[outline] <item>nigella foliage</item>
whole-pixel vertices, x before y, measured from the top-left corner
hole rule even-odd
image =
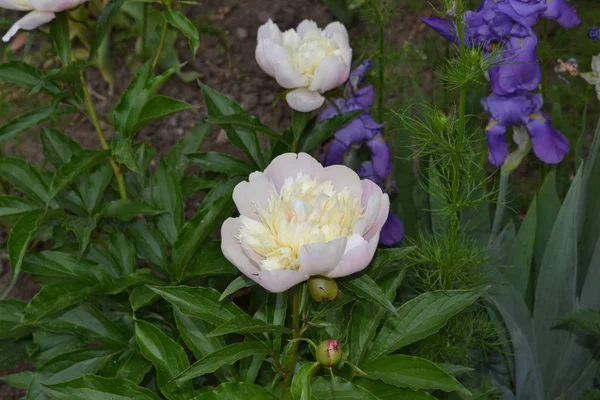
[[[489,161],[496,166],[503,165],[508,155],[508,146],[505,139],[507,127],[525,125],[531,138],[533,150],[537,157],[546,163],[553,164],[559,163],[569,151],[568,141],[561,133],[552,128],[550,118],[540,110],[543,103],[542,97],[531,92],[537,89],[541,82],[542,74],[541,67],[536,54],[538,39],[533,29],[541,17],[555,19],[563,28],[571,28],[580,22],[575,10],[563,1],[552,1],[538,0],[525,3],[518,0],[484,0],[476,11],[468,11],[463,14],[458,22],[464,25],[465,32],[464,41],[467,46],[482,48],[489,55],[501,47],[501,52],[493,57],[497,63],[489,69],[489,81],[493,92],[489,97],[482,99],[483,107],[492,115],[486,130],[489,149]],[[428,17],[421,20],[451,42],[458,43],[456,21],[439,17]]]

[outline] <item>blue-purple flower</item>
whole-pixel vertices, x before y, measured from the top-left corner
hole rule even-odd
[[[372,85],[362,86],[366,74],[372,67],[371,61],[367,60],[351,72],[344,98],[333,99],[334,103],[322,111],[319,118],[323,120],[332,118],[340,112],[345,113],[363,109],[364,112],[336,131],[321,164],[325,166],[340,164],[345,164],[347,154],[354,148],[359,148],[365,146],[370,150],[371,155],[370,160],[365,162],[361,168],[356,171],[361,178],[366,178],[376,183],[384,188],[385,183],[391,172],[392,165],[390,149],[382,134],[382,129],[385,124],[376,122],[369,113],[374,97],[374,90]],[[380,244],[391,246],[399,242],[405,233],[400,218],[390,213],[380,236]]]
[[[593,40],[600,41],[600,28],[598,27],[593,27],[589,29],[588,33],[588,37]]]
[[[552,128],[550,118],[540,111],[543,104],[543,99],[541,94],[525,91],[503,96],[493,94],[481,100],[485,110],[490,113],[492,117],[486,127],[486,131],[489,149],[489,161],[496,166],[502,165],[508,154],[508,146],[506,142],[505,135],[508,126],[522,125],[526,126],[532,141],[533,151],[539,159],[549,164],[555,164],[560,162],[569,150],[568,140],[558,131]]]
[[[581,22],[575,9],[564,0],[504,0],[498,2],[498,9],[509,16],[517,22],[523,25],[531,27],[535,25],[540,17],[555,19],[563,28],[570,28],[575,26]]]
[[[516,92],[522,90],[532,91],[538,87],[541,81],[542,73],[541,67],[536,55],[537,45],[537,37],[532,33],[526,37],[510,37],[502,54],[502,59],[500,64],[493,67],[489,70],[489,75],[491,87],[494,93],[502,95]]]

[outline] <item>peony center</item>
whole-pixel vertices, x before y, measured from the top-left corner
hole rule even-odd
[[[307,82],[311,82],[320,63],[327,57],[332,54],[340,55],[341,53],[334,41],[323,35],[321,29],[312,29],[304,34],[301,39],[295,32],[284,32],[284,47],[288,56],[288,60],[293,69],[297,72],[302,75]]]
[[[267,209],[257,209],[259,220],[241,216],[241,226],[238,237],[245,251],[251,259],[256,260],[262,270],[270,270],[299,269],[298,253],[304,245],[329,241],[343,237],[348,237],[357,232],[361,233],[365,223],[362,216],[363,210],[359,199],[354,198],[348,190],[336,191],[331,181],[320,182],[308,175],[299,174],[296,178],[290,177],[286,179],[280,193],[271,197]]]

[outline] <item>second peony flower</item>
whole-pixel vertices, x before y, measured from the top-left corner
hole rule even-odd
[[[381,230],[388,216],[390,205],[388,195],[383,193],[378,185],[369,180],[363,180],[350,168],[340,165],[325,167],[307,153],[287,153],[275,158],[264,172],[253,172],[248,181],[239,183],[234,189],[233,198],[241,217],[227,219],[221,229],[223,255],[245,275],[269,291],[277,293],[284,291],[314,276],[337,278],[353,274],[366,268],[374,256]]]
[[[352,50],[349,45],[348,33],[344,25],[338,22],[329,23],[322,31],[313,20],[303,20],[296,29],[292,29],[282,32],[276,24],[270,20],[259,28],[257,36],[257,46],[255,54],[257,62],[264,72],[277,80],[278,84],[287,89],[291,89],[286,96],[286,101],[292,109],[302,112],[309,112],[317,109],[322,106],[325,100],[322,94],[345,83],[349,76],[352,58]]]

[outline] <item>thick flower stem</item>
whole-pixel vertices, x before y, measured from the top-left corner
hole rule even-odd
[[[500,176],[500,180],[498,196],[497,204],[490,237],[490,244],[497,236],[501,230],[505,212],[506,208],[506,199],[509,185],[509,181],[510,173],[502,171]]]
[[[165,41],[167,32],[168,24],[166,20],[163,23],[159,46],[155,55],[155,57],[152,64],[152,69],[153,71],[156,67],[163,51]]]
[[[451,220],[451,233],[452,241],[454,244],[458,236],[460,220],[460,214],[459,197],[461,173],[461,154],[466,128],[466,101],[467,89],[465,84],[460,87],[459,102],[459,112],[458,129],[455,147],[453,157],[453,170],[451,200],[452,213]],[[466,56],[466,49],[464,41],[464,29],[462,16],[459,16],[457,23],[457,33],[459,45],[459,49],[461,60]]]
[[[93,124],[102,147],[105,150],[109,150],[110,148],[100,125],[96,111],[91,97],[86,79],[83,70],[80,74],[80,78],[83,92],[85,97],[86,108],[88,116]],[[127,198],[127,194],[122,171],[112,155],[110,158],[110,163],[115,175],[121,199],[126,200]]]
[[[296,360],[296,355],[299,343],[300,331],[299,323],[300,319],[300,291],[301,285],[296,285],[293,290],[293,315],[292,328],[293,340],[288,362],[286,369],[285,380],[284,382],[286,387],[290,386],[291,382],[294,372]]]

